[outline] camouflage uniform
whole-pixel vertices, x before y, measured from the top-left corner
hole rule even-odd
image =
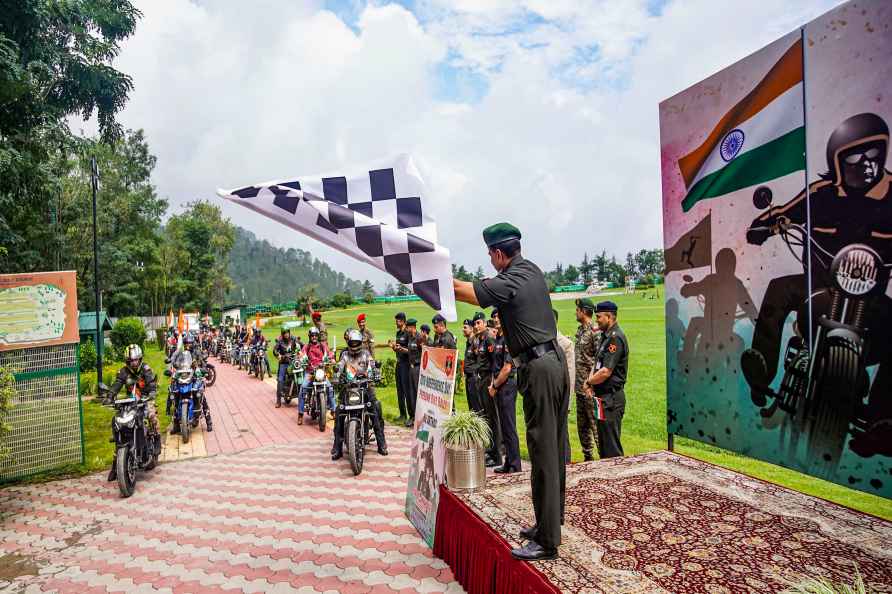
[[[373,332],[367,327],[360,331],[363,338],[362,343],[362,348],[367,351],[372,358],[374,358],[374,344],[375,344]]]
[[[585,383],[589,376],[596,361],[601,335],[601,331],[590,322],[578,327],[575,339],[575,387],[577,406],[577,427],[585,461],[594,460],[594,452],[598,449],[597,428],[594,407],[594,399],[585,394]]]

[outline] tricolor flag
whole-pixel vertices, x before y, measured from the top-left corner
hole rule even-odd
[[[795,42],[750,93],[728,111],[719,121],[702,144],[678,161],[687,191],[682,204],[684,212],[689,211],[698,201],[721,196],[745,188],[755,186],[805,168],[805,133],[803,103],[803,48],[801,39]]]

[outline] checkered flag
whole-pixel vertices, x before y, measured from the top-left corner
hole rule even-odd
[[[217,190],[221,197],[251,209],[390,274],[400,282],[411,287],[413,292],[450,321],[457,320],[449,250],[437,243],[436,223],[424,209],[424,183],[410,156],[402,155],[396,158],[341,175],[310,176],[284,181],[274,181],[228,190]]]

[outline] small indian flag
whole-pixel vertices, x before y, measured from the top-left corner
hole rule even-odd
[[[738,190],[767,182],[805,168],[805,132],[803,108],[803,50],[801,38],[792,45],[753,90],[723,116],[702,144],[678,161],[687,191],[682,204],[684,212],[689,211],[698,201],[725,195]]]

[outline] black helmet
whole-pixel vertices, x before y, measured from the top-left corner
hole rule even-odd
[[[889,128],[885,121],[878,115],[871,113],[861,113],[845,120],[832,132],[827,145],[827,161],[831,177],[837,185],[863,190],[868,190],[875,185],[884,173],[886,158],[889,145]]]
[[[348,349],[351,354],[356,355],[360,353],[363,339],[362,334],[358,330],[352,329],[348,331],[346,338]]]
[[[195,342],[194,338],[191,333],[185,333],[182,340],[183,342],[183,346],[185,347],[189,346],[189,347],[193,346],[194,342]]]

